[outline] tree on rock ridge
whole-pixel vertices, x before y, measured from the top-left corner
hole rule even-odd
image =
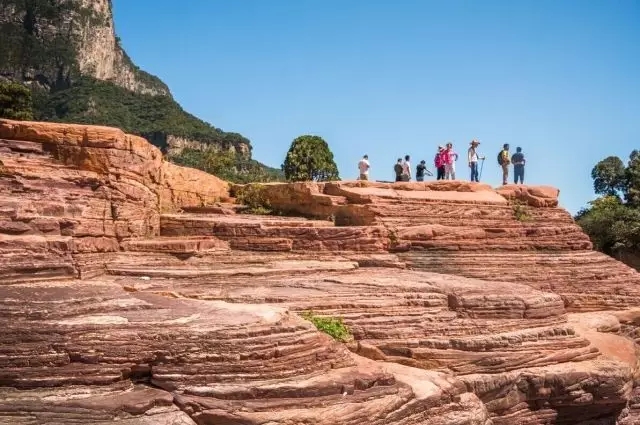
[[[325,140],[318,136],[308,135],[304,135],[297,138],[293,141],[282,166],[285,177],[288,181],[330,181],[339,179],[338,169],[334,160],[333,154]]]

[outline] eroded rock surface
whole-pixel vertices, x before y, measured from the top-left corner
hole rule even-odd
[[[237,188],[201,172],[169,164],[145,141],[111,128],[0,121],[0,327],[0,423],[31,424],[107,423],[184,425],[399,424],[461,425],[634,424],[640,420],[637,347],[640,319],[639,275],[634,270],[591,250],[591,243],[559,205],[556,188],[507,185],[495,190],[486,185],[459,181],[404,183],[351,182],[270,184],[257,186],[278,216],[249,216],[228,203]],[[341,317],[353,336],[349,342],[337,342],[300,317],[303,311],[319,317]]]

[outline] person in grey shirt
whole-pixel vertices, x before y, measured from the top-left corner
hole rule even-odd
[[[514,167],[514,184],[518,184],[518,180],[523,185],[524,173],[524,169],[526,161],[521,147],[517,147],[516,152],[511,156],[511,161]]]

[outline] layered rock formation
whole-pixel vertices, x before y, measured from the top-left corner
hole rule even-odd
[[[633,424],[639,421],[636,341],[640,314],[636,271],[591,250],[590,241],[557,204],[558,191],[552,188],[507,186],[494,190],[486,185],[461,182],[399,183],[344,182],[256,185],[270,209],[289,216],[257,216],[238,214],[230,196],[239,190],[211,176],[165,163],[159,151],[138,138],[109,128],[0,121],[0,278],[0,324],[4,329],[0,353],[0,423],[110,423],[117,420],[127,424],[431,424],[436,425]],[[341,317],[353,336],[349,342],[338,343],[301,318],[302,311],[320,317]]]

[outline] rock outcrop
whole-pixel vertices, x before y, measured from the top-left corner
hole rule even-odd
[[[549,424],[628,425],[640,422],[637,343],[640,338],[639,274],[621,263],[591,250],[591,243],[557,202],[558,190],[546,187],[492,187],[468,182],[394,183],[346,182],[255,185],[270,209],[285,215],[259,216],[238,213],[230,198],[240,189],[209,175],[167,163],[159,151],[141,139],[111,128],[0,121],[0,327],[0,423],[35,424],[105,423],[146,424],[325,424],[538,425]],[[301,317],[340,317],[353,337],[344,343],[333,340]]]

